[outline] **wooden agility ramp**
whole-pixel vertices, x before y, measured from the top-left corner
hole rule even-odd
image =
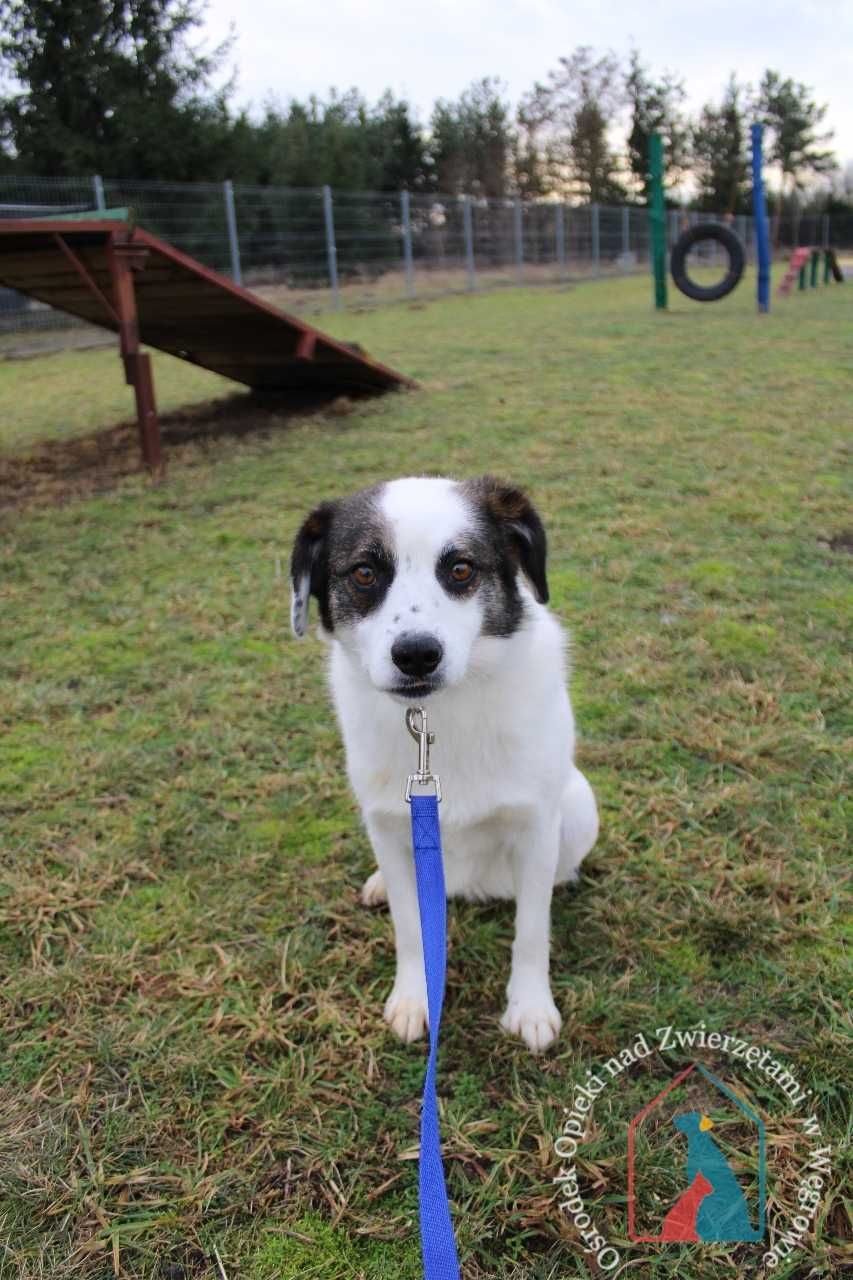
[[[0,220],[0,284],[118,334],[126,381],[134,387],[143,459],[153,470],[163,465],[150,356],[140,349],[143,344],[188,361],[263,392],[299,395],[361,394],[415,386],[411,380],[268,303],[141,228],[131,226],[124,217],[73,217]]]

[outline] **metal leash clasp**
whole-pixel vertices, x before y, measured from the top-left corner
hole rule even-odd
[[[418,767],[416,772],[408,776],[403,797],[408,804],[411,800],[413,785],[434,785],[438,803],[442,800],[440,780],[439,776],[430,772],[430,747],[435,741],[435,734],[428,731],[427,715],[424,707],[411,707],[406,710],[405,721],[408,731],[418,744]]]

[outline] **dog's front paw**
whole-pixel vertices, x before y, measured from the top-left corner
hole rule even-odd
[[[427,1000],[425,989],[400,987],[395,985],[385,1004],[384,1017],[393,1032],[405,1043],[410,1043],[423,1036],[428,1026]]]
[[[361,890],[361,901],[363,905],[371,907],[387,903],[388,899],[387,890],[382,871],[377,869],[364,883]]]
[[[507,1032],[521,1037],[533,1053],[541,1053],[554,1042],[560,1031],[562,1020],[547,986],[540,988],[509,990],[507,1007],[501,1019],[500,1025]]]

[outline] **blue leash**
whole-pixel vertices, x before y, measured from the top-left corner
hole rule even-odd
[[[412,836],[426,980],[429,1022],[429,1051],[425,1075],[420,1127],[419,1206],[424,1280],[461,1280],[448,1202],[441,1155],[436,1087],[439,1033],[445,986],[446,958],[446,901],[438,809],[441,794],[439,778],[429,771],[429,748],[435,737],[428,732],[426,714],[422,708],[410,708],[406,714],[407,727],[419,745],[419,771],[408,778],[405,796],[411,807]],[[435,784],[435,794],[411,795],[412,784]]]

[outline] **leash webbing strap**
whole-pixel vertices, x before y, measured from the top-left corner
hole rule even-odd
[[[436,1086],[439,1033],[445,986],[446,954],[446,903],[437,797],[433,795],[412,795],[410,799],[412,832],[418,900],[422,935],[429,1019],[429,1051],[425,1076],[420,1128],[419,1203],[424,1280],[461,1280],[441,1157]]]

